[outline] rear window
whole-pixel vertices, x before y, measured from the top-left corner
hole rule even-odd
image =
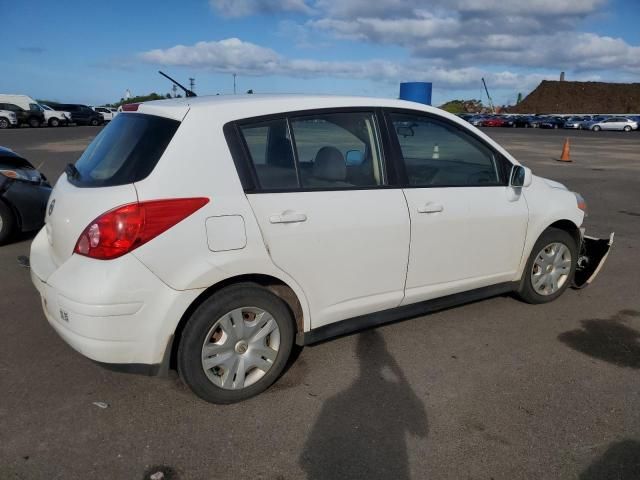
[[[100,133],[87,148],[75,165],[79,174],[69,180],[77,186],[97,187],[122,185],[139,181],[147,177],[151,172],[164,152],[180,124],[179,121],[151,115],[130,113],[132,114],[119,115],[106,127]]]

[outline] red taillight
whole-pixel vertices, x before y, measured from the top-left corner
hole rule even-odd
[[[126,104],[122,105],[122,111],[137,111],[141,103],[128,103],[130,104]]]
[[[106,260],[119,257],[146,243],[186,218],[209,202],[209,198],[182,198],[139,202],[123,205],[105,213],[91,222],[81,234],[74,249],[74,253],[97,259]]]

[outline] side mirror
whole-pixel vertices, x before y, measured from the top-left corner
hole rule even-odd
[[[362,152],[358,150],[350,150],[346,152],[346,165],[349,166],[355,166],[360,165],[362,164],[364,160],[364,156]]]
[[[532,181],[532,173],[530,169],[526,167],[519,165],[514,165],[512,168],[510,178],[509,185],[514,188],[527,187],[531,185]]]

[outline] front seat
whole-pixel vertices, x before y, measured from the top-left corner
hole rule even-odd
[[[310,186],[351,186],[345,181],[347,173],[346,163],[343,154],[336,147],[330,146],[324,146],[317,152],[313,166],[312,176],[309,180]]]

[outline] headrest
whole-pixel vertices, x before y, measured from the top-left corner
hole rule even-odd
[[[330,146],[325,146],[320,149],[316,155],[313,167],[313,176],[316,178],[331,181],[344,181],[346,178],[346,164],[343,155],[337,148]]]

